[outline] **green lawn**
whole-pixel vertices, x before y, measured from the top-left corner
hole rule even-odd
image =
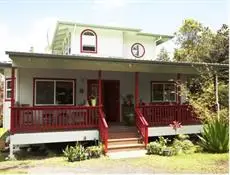
[[[49,172],[62,172],[83,173],[94,173],[98,174],[107,173],[125,173],[123,174],[132,173],[228,173],[228,154],[217,154],[195,153],[197,154],[185,155],[181,155],[170,157],[165,157],[153,155],[138,158],[120,159],[111,159],[107,157],[103,157],[99,159],[94,159],[71,163],[67,162],[65,158],[61,157],[42,158],[29,158],[24,160],[10,161],[6,161],[0,162],[0,173],[27,173],[36,172],[40,173]]]

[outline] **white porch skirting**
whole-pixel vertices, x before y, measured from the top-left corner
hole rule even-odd
[[[165,126],[163,127],[149,127],[148,129],[148,133],[149,137],[158,136],[175,135],[175,131],[169,126]],[[183,126],[177,130],[177,134],[194,134],[201,133],[203,126],[201,125],[187,125]]]
[[[99,134],[98,130],[85,130],[81,131],[77,130],[79,131],[67,131],[49,132],[29,133],[20,133],[12,135],[10,137],[11,144],[15,145],[34,144],[48,143],[67,142],[81,141],[94,140],[98,140],[99,138]]]

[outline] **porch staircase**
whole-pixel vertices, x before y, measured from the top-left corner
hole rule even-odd
[[[144,150],[145,148],[145,146],[137,131],[136,127],[131,126],[117,125],[110,125],[108,133],[109,140],[108,138],[108,152],[116,152],[125,151]]]

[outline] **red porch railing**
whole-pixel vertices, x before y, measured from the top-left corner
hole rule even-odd
[[[104,152],[107,153],[108,149],[108,127],[107,122],[106,122],[104,113],[102,109],[102,106],[99,110],[99,128],[100,138],[102,142],[104,145]]]
[[[183,126],[184,125],[195,124],[199,124],[200,122],[193,111],[191,106],[187,105],[169,104],[159,105],[161,104],[151,105],[153,104],[150,105],[142,106],[141,105],[140,110],[144,117],[146,119],[150,126],[167,126],[175,120],[181,122]]]
[[[55,130],[67,130],[71,129],[92,128],[98,128],[98,121],[99,107],[85,106],[67,106],[59,107],[12,107],[11,124],[11,133],[26,132],[45,132]]]
[[[140,111],[140,109],[138,108],[135,109],[136,115],[136,126],[144,141],[145,145],[146,147],[148,143],[148,124],[146,120]]]

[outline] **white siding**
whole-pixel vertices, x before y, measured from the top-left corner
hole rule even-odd
[[[80,55],[87,55],[96,56],[101,57],[99,56],[106,57],[122,57],[123,55],[123,33],[122,31],[110,30],[94,28],[92,28],[76,27],[75,32],[73,35],[72,39],[71,54]],[[97,53],[81,53],[80,50],[80,40],[81,32],[86,29],[90,29],[94,31],[96,33],[97,37]]]
[[[137,35],[137,32],[125,32],[117,30],[113,30],[94,28],[80,27],[76,27],[73,34],[72,33],[71,46],[71,54],[76,55],[85,55],[103,57],[114,57],[134,59],[150,60],[154,59],[156,50],[155,51],[156,46],[155,44],[154,37],[150,36],[145,36]],[[85,29],[89,29],[94,31],[97,35],[97,53],[81,53],[80,48],[80,40],[81,32],[85,30]],[[145,52],[144,56],[140,58],[136,58],[132,55],[131,50],[131,46],[135,43],[140,43],[144,46],[145,50]]]
[[[153,37],[145,36],[136,35],[136,33],[127,33],[129,34],[124,34],[124,45],[123,43],[124,50],[123,55],[126,59],[127,58],[142,60],[153,60],[154,58],[155,47],[155,43]],[[131,48],[134,43],[139,43],[143,45],[145,49],[145,55],[144,53],[143,57],[139,58],[134,57],[131,52]]]

